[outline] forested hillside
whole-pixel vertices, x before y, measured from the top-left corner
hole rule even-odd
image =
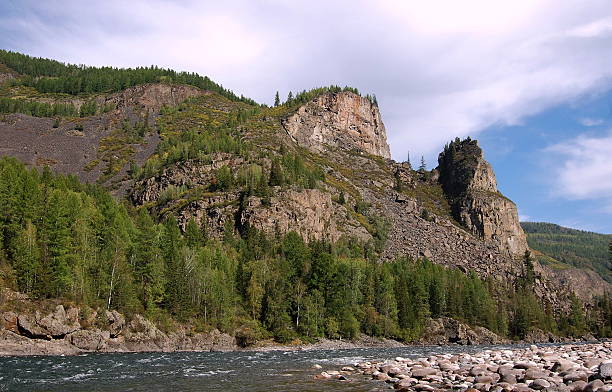
[[[610,247],[612,236],[563,227],[555,224],[539,222],[524,222],[520,224],[527,234],[529,246],[533,249],[541,252],[563,263],[580,268],[586,268],[594,270],[608,282],[612,282],[612,259]]]
[[[129,314],[141,311],[154,320],[193,320],[231,332],[239,329],[242,338],[251,341],[271,336],[282,342],[299,337],[306,339],[322,336],[353,338],[361,331],[373,335],[412,340],[421,334],[427,318],[445,315],[486,327],[503,335],[522,336],[533,326],[578,335],[590,328],[598,334],[609,334],[609,303],[601,303],[607,308],[594,310],[588,323],[577,303],[568,318],[554,320],[550,312],[541,307],[529,289],[531,278],[527,274],[520,287],[505,289],[509,299],[497,295],[500,289],[474,276],[422,261],[404,259],[382,264],[368,257],[364,245],[353,242],[326,243],[314,241],[307,245],[295,232],[273,238],[251,229],[239,237],[229,230],[221,241],[208,238],[205,229],[190,221],[183,235],[173,218],[156,224],[144,208],[136,210],[117,202],[101,187],[81,184],[73,177],[57,176],[48,171],[29,170],[15,160],[3,158],[0,162],[0,245],[1,285],[19,290],[36,298],[65,298],[94,307],[118,309]]]
[[[534,328],[577,337],[589,331],[600,336],[611,335],[612,304],[607,297],[587,298],[592,307],[584,308],[579,298],[557,289],[539,295],[531,261],[504,256],[477,233],[469,235],[452,220],[446,194],[434,176],[367,151],[345,136],[352,131],[357,139],[369,134],[389,150],[375,96],[361,97],[355,88],[332,86],[301,92],[269,108],[232,93],[205,77],[156,68],[119,69],[76,66],[0,50],[2,72],[11,71],[0,87],[0,112],[11,113],[0,117],[7,146],[18,138],[24,143],[2,150],[25,159],[27,166],[13,158],[0,158],[0,285],[25,293],[35,300],[71,301],[93,310],[114,309],[131,316],[139,312],[160,325],[175,320],[203,332],[215,328],[234,334],[245,344],[272,337],[279,341],[356,337],[360,332],[414,342],[421,336],[430,318],[451,317],[514,338],[523,338]],[[343,142],[332,148],[311,149],[290,136],[283,121],[294,115],[295,124],[302,124],[305,103],[312,126]],[[66,173],[100,173],[81,182],[76,177],[56,174],[64,156],[77,152],[78,157],[66,162]],[[373,121],[344,123],[362,118],[354,113],[369,113]],[[515,210],[489,211],[516,215]],[[125,193],[109,194],[124,185]]]
[[[253,100],[241,96],[237,96],[231,91],[214,82],[205,76],[201,76],[195,73],[179,72],[168,69],[162,69],[154,66],[122,69],[110,67],[96,67],[66,64],[53,60],[41,58],[36,58],[19,53],[4,50],[0,50],[0,62],[23,77],[18,80],[19,84],[31,87],[42,93],[64,93],[74,95],[84,93],[116,92],[135,85],[157,82],[168,82],[191,85],[207,90],[216,92],[232,100],[256,104]]]

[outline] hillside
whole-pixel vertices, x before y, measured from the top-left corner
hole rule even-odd
[[[240,97],[202,76],[152,68],[124,70],[76,66],[0,51],[0,73],[0,156],[0,186],[0,284],[39,301],[68,300],[101,317],[104,309],[144,315],[169,329],[177,322],[193,334],[216,328],[247,342],[272,337],[278,340],[355,337],[361,333],[410,341],[418,339],[431,318],[450,317],[511,337],[524,337],[535,328],[578,337],[590,327],[592,333],[607,335],[606,302],[602,299],[610,286],[596,275],[575,268],[560,276],[557,271],[524,259],[527,242],[519,223],[516,205],[499,193],[495,176],[476,140],[452,140],[440,154],[438,167],[431,171],[415,170],[407,163],[391,161],[385,129],[376,99],[353,88],[332,86],[303,91],[271,108]],[[591,304],[588,316],[583,313],[582,302]]]
[[[610,258],[610,241],[612,241],[612,235],[608,235],[562,227],[555,224],[539,222],[521,222],[522,227],[526,234],[530,248],[543,253],[564,264],[584,269],[590,269],[598,273],[608,282],[612,282],[612,264]],[[556,265],[552,261],[550,265]]]

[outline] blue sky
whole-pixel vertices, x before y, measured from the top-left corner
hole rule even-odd
[[[610,180],[612,176],[612,91],[608,91],[592,96],[584,96],[574,101],[553,107],[538,114],[524,119],[522,123],[512,126],[492,126],[481,134],[479,140],[487,158],[494,166],[501,191],[517,203],[522,220],[554,222],[565,226],[606,233],[612,233],[611,217]]]
[[[281,95],[323,85],[350,85],[378,97],[394,159],[404,160],[408,151],[415,162],[423,154],[431,167],[444,144],[453,138],[470,136],[480,140],[486,156],[496,170],[500,189],[516,202],[524,218],[560,223],[567,226],[612,233],[612,164],[607,156],[612,147],[610,111],[612,76],[612,3],[608,0],[432,0],[417,2],[398,0],[349,0],[300,2],[285,0],[184,1],[150,0],[87,2],[76,0],[4,0],[0,2],[0,47],[72,63],[121,66],[157,65],[204,74],[236,92],[270,104],[277,89]]]

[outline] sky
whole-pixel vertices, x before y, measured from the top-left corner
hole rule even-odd
[[[377,96],[394,159],[405,160],[409,152],[414,165],[423,156],[431,169],[436,165],[437,154],[450,139],[469,136],[478,139],[495,170],[501,191],[517,203],[522,220],[547,221],[576,228],[612,234],[612,13],[610,0],[519,0],[505,1],[487,0],[369,1],[353,0],[319,1],[272,0],[184,1],[143,0],[91,2],[63,0],[1,0],[0,5],[0,48],[81,64],[122,66],[156,65],[203,74],[235,92],[271,105],[276,90],[282,95],[324,85],[349,85]]]

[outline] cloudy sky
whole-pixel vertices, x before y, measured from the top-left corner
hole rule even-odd
[[[1,0],[0,5],[0,47],[72,63],[122,66],[155,65],[202,73],[229,88],[261,102],[271,103],[275,92],[287,93],[329,84],[350,85],[378,96],[394,158],[403,161],[408,151],[415,162],[422,154],[433,167],[438,152],[450,138],[469,136],[480,139],[487,156],[496,169],[501,190],[516,202],[524,219],[548,221],[612,234],[612,3],[608,0],[510,0],[346,1],[237,0],[233,1],[176,1],[146,0],[90,2],[78,1]]]

